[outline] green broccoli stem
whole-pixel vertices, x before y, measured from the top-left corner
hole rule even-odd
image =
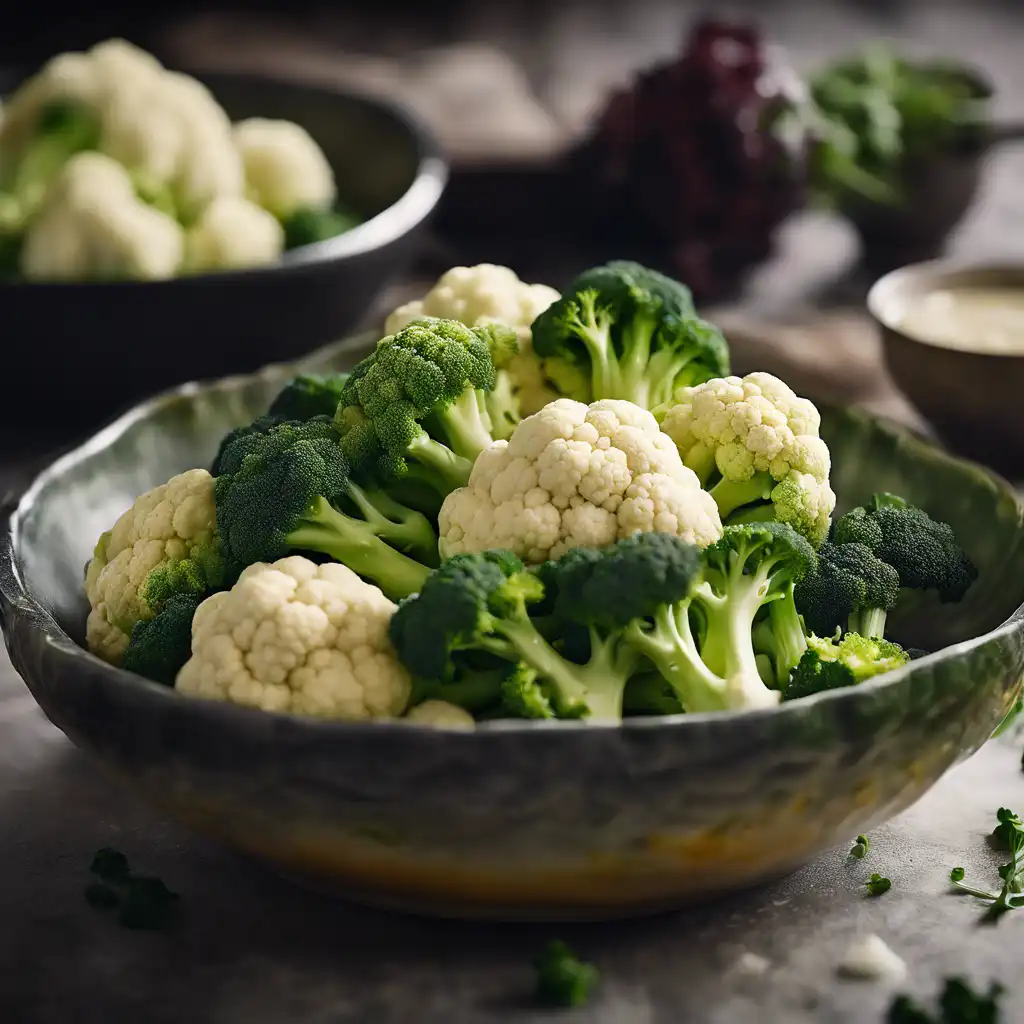
[[[509,618],[496,618],[492,624],[493,631],[502,639],[485,641],[484,646],[500,656],[521,661],[534,671],[552,691],[559,717],[580,717],[592,720],[621,721],[623,695],[626,684],[639,659],[633,650],[617,642],[617,638],[609,640],[601,637],[591,629],[591,657],[585,665],[579,665],[564,658],[543,638],[529,619],[524,608]]]
[[[647,390],[644,396],[643,407],[651,409],[671,404],[675,390],[680,384],[680,377],[686,368],[694,359],[693,354],[684,354],[670,348],[655,351],[650,358],[645,380]]]
[[[418,684],[415,692],[416,704],[428,699],[441,700],[458,706],[474,714],[500,702],[505,673],[502,669],[467,673],[463,678],[455,681],[433,684],[428,683]]]
[[[488,414],[492,427],[492,435],[495,440],[506,439],[510,436],[521,419],[518,402],[511,376],[507,370],[498,370],[495,389],[487,393],[485,399]]]
[[[716,503],[723,521],[729,518],[731,522],[742,522],[763,521],[759,519],[732,519],[733,515],[740,509],[747,513],[746,506],[757,505],[769,501],[776,482],[765,472],[758,472],[746,481],[736,481],[723,478],[711,488],[710,492]]]
[[[571,327],[583,343],[591,360],[591,382],[592,400],[609,397],[616,394],[619,380],[617,364],[611,338],[610,321],[597,315],[595,300],[597,295],[580,295],[580,311]]]
[[[372,526],[341,513],[321,496],[314,501],[300,526],[287,535],[286,542],[294,549],[318,552],[344,564],[358,574],[372,580],[391,600],[397,600],[418,592],[431,571],[426,566],[397,551],[376,535]]]
[[[646,630],[638,620],[627,626],[626,638],[632,647],[651,661],[675,692],[686,712],[695,713],[727,710],[729,706],[726,681],[711,671],[702,659],[689,621],[688,602],[674,608],[667,605],[661,606],[653,617],[653,629]]]
[[[773,646],[772,658],[777,685],[784,688],[807,648],[804,626],[794,600],[794,584],[791,580],[784,592],[769,603],[768,610]]]
[[[850,613],[847,623],[847,632],[856,633],[865,637],[879,639],[883,639],[887,616],[886,610],[881,608],[865,608],[856,610]]]
[[[685,465],[696,473],[701,482],[705,487],[717,469],[715,449],[702,443],[697,443],[688,450],[683,460]]]
[[[424,430],[408,444],[405,454],[419,464],[421,472],[417,474],[417,478],[428,483],[443,496],[458,488],[466,485],[472,468],[473,460],[458,455],[445,445],[435,440]]]
[[[617,361],[616,385],[614,394],[603,395],[631,401],[643,408],[649,408],[649,397],[651,384],[650,369],[652,339],[657,329],[657,319],[652,315],[636,315],[621,332],[622,350]]]
[[[380,489],[364,490],[350,480],[346,492],[375,534],[400,551],[412,555],[427,566],[436,567],[439,561],[437,536],[430,522],[425,515],[402,504]]]
[[[455,402],[436,411],[434,415],[444,432],[449,446],[455,454],[471,462],[493,442],[490,419],[486,407],[484,393],[468,387]]]

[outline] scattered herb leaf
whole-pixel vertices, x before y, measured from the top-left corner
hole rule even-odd
[[[1011,861],[999,867],[998,874],[1003,883],[1000,892],[985,891],[964,883],[965,873],[962,868],[954,869],[950,875],[951,881],[962,891],[988,904],[986,919],[993,922],[1010,910],[1024,908],[1024,827],[1019,816],[1007,808],[1001,808],[997,814],[998,823],[991,835],[992,844],[998,849],[1009,852]]]
[[[869,851],[870,847],[869,839],[866,835],[860,834],[857,838],[853,846],[850,851],[850,856],[857,859],[863,859]]]
[[[998,1024],[1001,1019],[999,1004],[1004,989],[994,982],[986,993],[975,992],[963,978],[948,978],[939,1000],[937,1014],[926,1011],[905,995],[897,997],[892,1004],[886,1018],[887,1024]]]
[[[86,885],[84,895],[88,903],[97,910],[118,910],[117,920],[124,928],[155,930],[164,927],[168,922],[172,909],[179,899],[178,894],[171,891],[160,878],[132,875],[125,855],[110,848],[103,848],[94,855],[89,871],[103,881]]]
[[[120,884],[128,878],[130,871],[127,859],[123,853],[108,847],[98,850],[94,855],[89,870],[104,882],[111,884]]]
[[[584,1005],[599,980],[599,973],[592,964],[579,960],[564,942],[552,939],[534,960],[537,976],[536,994],[539,1002],[547,1006],[558,1007],[576,1007]]]
[[[891,880],[876,873],[873,873],[865,884],[868,891],[871,896],[879,896],[891,889],[892,885]]]

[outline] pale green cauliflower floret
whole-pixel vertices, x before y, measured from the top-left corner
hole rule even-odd
[[[405,720],[419,724],[446,729],[473,730],[476,724],[472,715],[463,708],[442,700],[431,699],[423,702],[410,709],[405,716]]]
[[[405,711],[411,691],[410,677],[391,650],[387,629],[396,606],[378,589],[338,562],[319,565],[296,555],[270,564],[260,562],[245,569],[231,590],[212,595],[197,608],[192,625],[192,656],[178,674],[175,686],[181,693],[274,711],[345,720],[398,717]]]
[[[120,664],[135,623],[152,617],[153,611],[147,600],[146,588],[154,570],[209,552],[215,543],[216,517],[214,502],[214,478],[204,469],[192,469],[138,497],[132,505],[99,540],[86,571],[85,589],[91,606],[86,629],[87,645],[92,652],[112,664]]]
[[[237,123],[233,129],[234,143],[243,163],[247,192],[253,201],[283,221],[301,209],[327,210],[333,206],[336,196],[336,187],[333,171],[323,151],[306,129],[290,121],[261,118],[250,118]]]
[[[556,290],[546,285],[524,283],[511,268],[490,264],[479,264],[474,266],[460,266],[449,269],[422,298],[408,302],[392,312],[385,321],[385,332],[392,335],[418,317],[427,316],[456,320],[468,326],[498,323],[515,329],[520,351],[505,367],[522,416],[530,415],[562,396],[546,377],[540,362],[533,353],[531,327],[533,320],[561,296]]]
[[[178,272],[184,256],[184,232],[173,218],[138,200],[130,176],[119,163],[97,152],[83,152],[71,158],[50,188],[42,207],[26,231],[19,266],[25,278],[32,281],[137,279],[154,280],[170,278]]]
[[[743,377],[717,378],[697,386],[680,389],[661,421],[662,430],[676,442],[684,461],[712,491],[724,522],[737,522],[771,518],[787,523],[818,545],[826,538],[836,498],[829,484],[830,454],[819,434],[821,416],[811,401],[797,396],[785,383],[768,373],[756,372]]]
[[[189,271],[196,272],[237,269],[274,264],[279,259],[284,247],[284,231],[274,216],[245,198],[227,196],[213,200],[186,236],[186,266]]]
[[[559,557],[572,547],[601,547],[637,532],[667,532],[705,547],[721,535],[721,524],[715,503],[681,459],[671,439],[659,429],[652,413],[626,401],[604,400],[588,405],[562,398],[522,421],[507,442],[495,442],[477,457],[467,487],[453,491],[444,501],[439,518],[441,556],[499,548],[511,550],[526,563],[534,564]]]

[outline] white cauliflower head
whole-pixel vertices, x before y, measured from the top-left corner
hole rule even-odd
[[[190,272],[228,270],[270,265],[279,260],[284,248],[284,231],[273,215],[247,199],[236,196],[222,196],[209,204],[197,222],[187,233],[185,265]]]
[[[165,190],[182,216],[192,220],[215,196],[244,194],[244,177],[241,158],[235,148],[228,116],[205,86],[190,76],[166,70],[152,55],[120,39],[104,41],[84,53],[64,53],[53,58],[12,96],[0,135],[0,175],[9,176],[29,149],[47,110],[56,102],[70,103],[89,114],[96,122],[99,150],[117,161],[152,188]]]
[[[245,569],[231,590],[212,595],[197,608],[192,625],[192,656],[178,673],[175,686],[181,693],[263,709],[340,720],[358,720],[401,716],[412,692],[409,675],[394,655],[388,640],[388,626],[396,606],[379,590],[339,563],[318,564],[294,555],[270,564],[260,562]]]
[[[109,663],[121,663],[134,623],[151,618],[154,613],[148,588],[153,584],[155,572],[191,560],[197,572],[215,573],[217,566],[214,478],[204,469],[192,469],[139,496],[132,505],[99,540],[86,571],[85,588],[91,607],[86,629],[87,647]]]
[[[714,500],[701,487],[696,475],[684,465],[672,440],[660,430],[651,413],[627,401],[604,400],[588,405],[561,398],[521,422],[507,442],[496,442],[477,457],[467,486],[452,492],[444,501],[439,518],[441,555],[501,548],[511,550],[526,563],[537,564],[575,547],[601,547],[639,531],[667,532],[704,547],[721,536],[721,524]]]
[[[692,468],[715,497],[723,518],[757,503],[772,502],[778,520],[787,522],[815,544],[825,539],[836,498],[829,484],[830,454],[819,434],[821,416],[811,401],[797,396],[784,382],[768,373],[756,372],[742,377],[732,376],[681,389],[662,418],[661,429],[675,441],[686,465]]]
[[[97,152],[83,152],[71,158],[50,188],[42,206],[27,229],[20,258],[21,272],[30,281],[138,279],[157,280],[175,276],[183,261],[185,236],[179,224],[171,217],[139,200],[127,171],[113,159]]]
[[[336,199],[336,187],[333,171],[323,151],[306,129],[290,121],[261,118],[250,118],[237,123],[233,129],[234,142],[242,161],[248,194],[253,201],[283,221],[302,208],[329,209]]]
[[[520,352],[504,367],[523,416],[531,415],[561,396],[547,379],[540,362],[533,353],[531,327],[533,320],[561,296],[556,290],[546,285],[524,283],[511,268],[490,264],[479,264],[474,266],[460,266],[449,269],[423,297],[400,306],[387,317],[384,330],[391,335],[415,319],[424,316],[453,319],[470,327],[497,322],[515,329]]]
[[[409,709],[404,720],[431,727],[446,729],[471,730],[475,729],[476,724],[472,715],[464,709],[458,706],[442,700],[429,699]]]

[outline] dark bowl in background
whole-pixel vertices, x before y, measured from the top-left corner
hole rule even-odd
[[[445,188],[449,171],[435,140],[415,118],[389,102],[357,93],[298,85],[244,74],[197,74],[234,120],[257,116],[293,120],[308,129],[324,150],[334,170],[340,199],[367,220],[356,228],[331,240],[291,251],[272,267],[152,282],[80,283],[0,283],[6,382],[1,418],[14,423],[37,417],[44,401],[48,420],[55,416],[78,432],[133,404],[140,396],[190,380],[250,371],[269,363],[290,360],[351,332],[377,296],[412,261],[424,227]]]

